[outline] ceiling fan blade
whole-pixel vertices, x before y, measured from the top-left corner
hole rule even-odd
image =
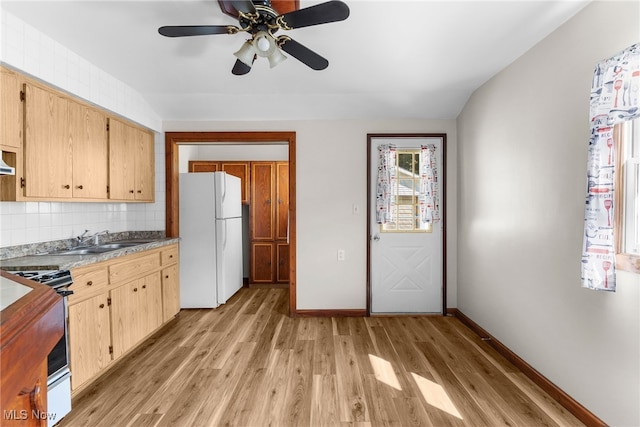
[[[255,13],[256,11],[255,7],[252,1],[250,0],[230,0],[229,2],[237,11],[245,13]]]
[[[347,5],[341,1],[335,0],[326,2],[281,15],[277,18],[277,22],[280,27],[285,30],[304,27],[345,20],[349,15],[350,11]]]
[[[251,67],[245,64],[241,61],[237,59],[232,69],[232,74],[237,75],[244,75],[250,72],[251,68]]]
[[[237,27],[224,25],[215,25],[211,26],[203,25],[197,25],[193,26],[164,26],[159,28],[158,31],[161,35],[168,37],[197,36],[203,35],[226,34],[233,34],[237,31]]]
[[[308,66],[315,70],[322,70],[328,67],[329,61],[301,44],[283,35],[284,39],[284,42],[280,44],[280,48]]]

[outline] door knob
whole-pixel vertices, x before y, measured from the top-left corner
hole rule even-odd
[[[374,241],[379,241],[380,239],[380,237],[377,233],[373,238]]]

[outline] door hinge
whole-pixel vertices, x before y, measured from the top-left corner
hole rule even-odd
[[[20,94],[20,101],[24,101],[23,102],[26,100],[26,96],[25,91],[22,91],[21,89]]]
[[[112,300],[109,296],[107,299],[107,305],[110,306],[111,306],[112,302]]]
[[[113,354],[113,346],[110,345],[109,348],[109,354]]]
[[[20,184],[21,188],[25,188],[26,184],[25,178],[23,177],[21,177],[20,180]]]

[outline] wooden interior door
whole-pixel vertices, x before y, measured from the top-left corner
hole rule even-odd
[[[251,240],[274,240],[274,202],[273,204],[275,186],[274,171],[274,162],[251,162],[251,211],[250,220]]]

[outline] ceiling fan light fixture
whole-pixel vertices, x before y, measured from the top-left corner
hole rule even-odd
[[[274,38],[268,32],[260,31],[254,35],[253,46],[257,55],[263,57],[270,57],[276,49],[276,43]]]
[[[256,50],[253,45],[251,40],[247,40],[241,47],[238,51],[233,54],[241,61],[241,62],[250,67],[253,65],[254,57],[256,53]]]
[[[268,57],[269,65],[270,63],[270,68],[274,68],[277,65],[283,61],[287,59],[287,58],[282,52],[279,48],[276,48],[272,54]]]

